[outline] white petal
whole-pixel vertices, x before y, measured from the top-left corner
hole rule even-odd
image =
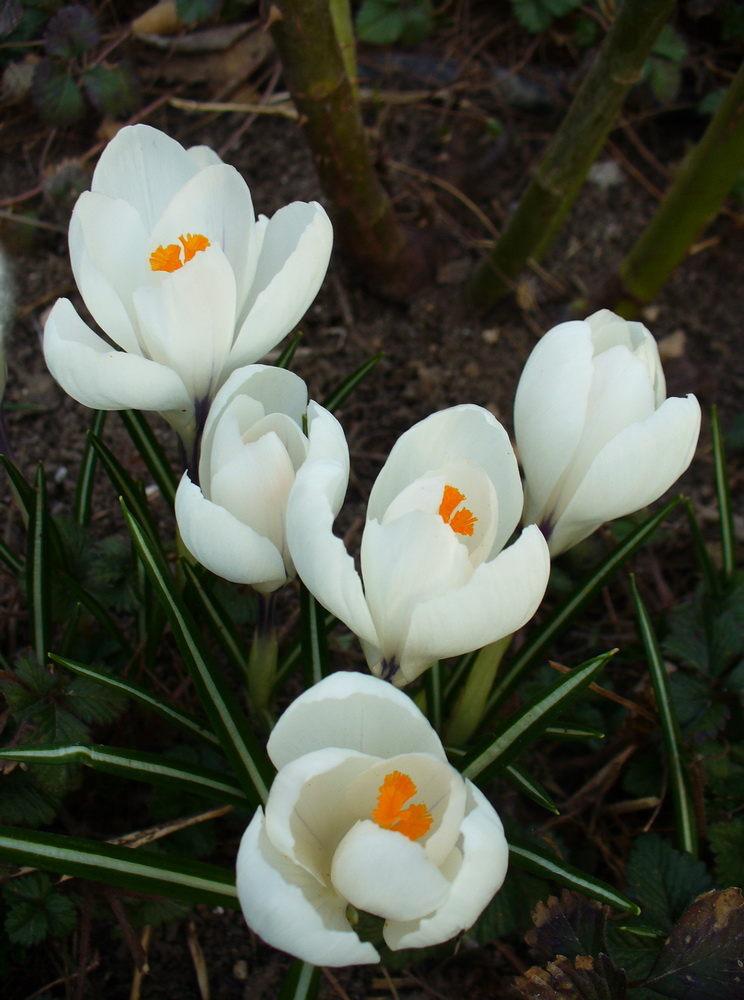
[[[446,757],[441,742],[434,729],[409,697],[386,682],[355,672],[339,672],[330,675],[306,691],[292,702],[276,724],[268,740],[267,751],[276,768],[281,768],[302,755],[328,746],[355,750],[372,756],[387,758],[406,753],[430,753],[444,761]]]
[[[259,808],[243,836],[237,859],[237,892],[247,924],[267,943],[312,964],[332,967],[379,962],[379,954],[369,942],[361,942],[346,919],[346,901],[330,889],[320,885],[314,878],[275,849],[266,835],[262,810]]]
[[[347,749],[325,748],[302,756],[281,769],[273,782],[266,810],[266,831],[273,845],[282,853],[313,875],[323,884],[328,884],[333,856],[339,843],[358,818],[349,802],[346,792],[348,784],[375,764],[376,758]]]
[[[499,422],[484,408],[471,404],[462,404],[433,414],[412,427],[399,438],[392,450],[371,491],[368,507],[368,518],[380,520],[395,497],[410,483],[454,463],[469,462],[482,467],[492,482],[498,496],[499,512],[498,530],[492,551],[499,551],[513,532],[521,515],[523,499],[516,459],[507,434]]]
[[[432,914],[416,921],[393,922],[385,926],[383,933],[386,942],[393,951],[411,947],[425,947],[446,941],[472,925],[503,883],[508,865],[508,846],[499,817],[484,795],[468,781],[469,810],[462,824],[462,860],[445,902]]]
[[[348,464],[348,448],[344,432],[340,423],[332,413],[316,402],[312,400],[308,403],[307,412],[309,445],[308,458],[315,460],[329,459],[339,463],[345,468]],[[339,513],[343,500],[343,493],[337,494],[332,501],[332,508],[334,517]]]
[[[69,232],[70,256],[74,277],[91,315],[111,339],[125,350],[142,354],[136,331],[136,317],[132,301],[133,291],[147,280],[149,272],[146,235],[140,216],[129,203],[91,192],[83,192],[73,210]]]
[[[134,300],[144,341],[152,358],[173,368],[181,377],[194,400],[202,400],[214,395],[222,378],[223,369],[230,347],[235,317],[235,284],[233,272],[218,246],[199,252],[183,267],[170,274],[165,274],[160,286],[143,286],[134,293]]]
[[[313,442],[311,438],[309,458],[298,472],[288,501],[286,526],[288,547],[298,574],[320,604],[339,618],[361,638],[374,644],[378,643],[377,634],[366,601],[360,578],[342,540],[333,533],[333,523],[348,482],[348,466],[345,462],[326,460],[312,461]]]
[[[130,202],[142,217],[145,230],[151,231],[175,192],[197,172],[199,167],[180,144],[159,130],[140,124],[121,129],[103,151],[93,175],[92,191]]]
[[[335,889],[358,909],[392,920],[415,920],[435,910],[446,898],[450,890],[450,884],[435,865],[428,859],[421,845],[400,833],[383,829],[370,820],[356,823],[340,844],[333,859],[331,878]]]
[[[520,537],[493,560],[478,567],[465,585],[424,603],[418,604],[414,610],[403,659],[394,681],[398,684],[407,684],[435,660],[477,649],[517,630],[533,616],[542,599],[549,577],[550,563],[547,544],[537,526],[531,525],[524,529]]]
[[[670,397],[646,420],[628,427],[602,449],[596,457],[556,526],[550,538],[550,551],[554,555],[576,544],[606,521],[631,513],[654,501],[669,489],[690,464],[698,439],[700,424],[700,407],[695,397],[690,395],[685,398]]]
[[[249,188],[236,169],[226,164],[218,163],[200,171],[176,192],[149,237],[149,253],[161,245],[177,244],[180,235],[199,234],[207,237],[211,244],[220,246],[234,273],[238,304],[242,303],[252,283],[257,263],[257,248],[254,234],[255,216]]]
[[[210,147],[203,145],[188,147],[187,152],[188,156],[194,161],[200,170],[212,165],[219,164],[223,162],[217,153]]]
[[[223,507],[205,498],[200,488],[189,479],[188,473],[184,473],[176,494],[175,507],[179,531],[186,547],[196,560],[219,576],[232,582],[259,585],[265,590],[275,590],[287,580],[287,572],[280,552],[272,542],[241,521]]]
[[[159,411],[193,409],[192,401],[180,377],[168,367],[138,356],[114,350],[99,337],[80,319],[69,300],[60,298],[53,308],[46,323],[44,335],[44,355],[49,370],[65,391],[83,405],[98,409],[115,410],[128,408]]]
[[[590,326],[584,321],[571,321],[557,326],[550,330],[534,348],[521,375],[515,398],[514,423],[516,441],[527,484],[527,501],[524,514],[524,523],[538,522],[544,513],[547,500],[575,452],[584,429],[593,370],[593,349]]]
[[[296,202],[281,209],[271,218],[265,233],[253,283],[245,308],[245,319],[236,338],[231,358],[231,367],[238,367],[255,361],[262,357],[296,326],[316,296],[327,270],[332,244],[332,226],[320,204]]]

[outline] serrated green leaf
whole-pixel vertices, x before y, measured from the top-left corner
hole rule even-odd
[[[541,901],[537,903],[532,914],[533,928],[525,936],[525,940],[540,963],[548,962],[559,955],[572,959],[581,956],[595,956],[607,950],[605,936],[608,908],[571,891],[564,889],[560,897],[551,897],[545,902]]]
[[[0,779],[2,783],[2,795],[0,795],[0,823],[32,827],[44,826],[53,822],[60,804],[62,787],[54,792],[40,786],[34,772],[23,772],[19,767],[11,772],[3,774]]]
[[[710,825],[707,830],[709,842],[715,857],[715,869],[716,881],[720,887],[725,888],[744,885],[744,819],[734,818],[730,820]]]
[[[516,932],[523,932],[530,922],[530,915],[539,900],[547,897],[550,892],[550,884],[542,879],[536,877],[512,864],[508,871],[503,885],[483,912],[469,933],[482,945],[502,939],[507,935]]]
[[[714,700],[711,682],[706,677],[695,677],[677,671],[670,679],[670,690],[675,710],[678,716],[683,739],[701,742],[706,739],[713,739],[724,727],[730,716],[730,711],[723,702]]]
[[[558,956],[543,968],[532,968],[516,978],[514,987],[525,1000],[628,1000],[627,977],[624,970],[617,968],[607,954],[579,956],[572,960],[562,955]]]
[[[99,112],[122,116],[134,109],[139,98],[139,89],[136,77],[131,67],[124,62],[113,66],[101,65],[92,66],[84,71],[80,78],[91,103]]]
[[[27,947],[40,942],[49,935],[64,937],[74,929],[77,923],[77,913],[73,902],[67,897],[56,892],[49,877],[40,872],[34,872],[9,882],[3,888],[2,894],[9,910],[5,919],[5,929],[10,941]]]
[[[85,7],[76,4],[66,6],[51,18],[44,34],[44,46],[47,54],[63,59],[74,59],[93,49],[101,38],[95,19]]]
[[[738,887],[719,892],[711,891],[700,897],[687,909],[671,932],[643,986],[673,1000],[741,1000],[744,990],[744,893]]]
[[[75,80],[68,74],[63,66],[56,64],[48,57],[43,57],[35,67],[31,90],[33,100],[42,117],[51,124],[61,126],[70,124],[80,119],[85,111],[85,104],[82,93]]]
[[[356,29],[359,40],[366,43],[383,45],[392,44],[398,41],[402,33],[404,25],[404,14],[400,4],[395,0],[364,0],[358,12],[356,20]]]
[[[556,18],[566,15],[580,6],[581,0],[511,0],[512,7],[517,20],[529,31],[534,34],[538,34],[548,28]]]
[[[712,882],[704,864],[685,852],[678,851],[667,841],[655,834],[648,834],[637,838],[630,855],[626,876],[628,894],[641,905],[643,921],[659,929],[660,933],[667,934],[693,899],[711,887]]]
[[[479,743],[464,759],[460,765],[463,775],[473,780],[477,777],[479,782],[487,781],[495,773],[510,763],[533,742],[542,731],[597,677],[614,651],[610,651],[575,668],[567,674],[559,676],[552,684],[501,724],[491,735]]]
[[[141,849],[132,849],[102,842],[3,826],[0,830],[0,859],[16,865],[35,867],[101,882],[131,891],[160,895],[193,903],[205,903],[212,906],[239,907],[234,872],[220,867]]]
[[[678,662],[702,672],[707,672],[709,667],[708,639],[704,614],[704,595],[699,590],[692,599],[676,606],[670,612],[668,618],[668,634],[663,643],[663,648],[666,655]]]

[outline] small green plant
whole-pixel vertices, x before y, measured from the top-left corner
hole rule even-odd
[[[359,40],[366,43],[382,45],[398,43],[406,45],[416,45],[428,35],[432,26],[432,9],[431,0],[364,0],[357,15],[356,25]]]

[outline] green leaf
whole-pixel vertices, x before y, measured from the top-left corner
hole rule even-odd
[[[545,878],[623,911],[638,914],[641,910],[634,902],[599,879],[589,875],[560,858],[545,847],[539,846],[533,841],[510,833],[509,838],[510,858],[513,864],[541,878]]]
[[[558,955],[573,959],[579,956],[596,955],[607,950],[605,933],[609,909],[599,903],[564,889],[560,897],[552,897],[545,903],[541,901],[537,903],[532,916],[534,928],[525,935],[525,940],[540,963],[545,963]]]
[[[473,780],[477,777],[480,783],[489,780],[498,770],[502,769],[529,746],[545,728],[562,711],[596,678],[614,651],[593,658],[565,675],[561,675],[539,695],[501,723],[494,733],[480,743],[465,757],[460,766],[464,776]]]
[[[599,593],[608,581],[632,554],[649,539],[679,501],[676,497],[626,536],[559,606],[542,626],[532,633],[512,662],[501,673],[488,700],[484,715],[489,715],[505,701],[520,681],[523,675],[566,629],[575,616]]]
[[[314,1000],[318,992],[320,969],[298,959],[292,959],[289,969],[285,976],[278,1000]]]
[[[301,342],[303,335],[301,331],[297,331],[292,339],[280,354],[275,363],[275,367],[289,369],[292,361]]]
[[[366,43],[383,45],[395,43],[399,40],[403,32],[405,24],[405,14],[400,0],[364,0],[358,12],[356,20],[356,27],[359,40]]]
[[[90,440],[108,475],[117,494],[122,497],[127,507],[137,519],[138,523],[144,527],[151,542],[157,546],[158,550],[162,555],[162,545],[146,499],[142,483],[136,483],[119,462],[114,455],[102,441],[91,435]]]
[[[49,518],[47,502],[46,483],[43,467],[39,465],[36,481],[35,497],[30,508],[27,541],[26,580],[29,609],[29,621],[33,648],[39,663],[45,662],[49,648],[49,637],[51,624],[50,601],[51,584],[50,579],[51,571],[49,545]]]
[[[508,870],[505,881],[469,933],[482,945],[502,939],[507,935],[516,932],[522,932],[529,923],[531,912],[541,899],[549,895],[550,887],[547,882],[528,873],[514,864]]]
[[[724,728],[730,716],[730,712],[727,705],[714,699],[711,681],[707,678],[687,675],[679,671],[671,677],[669,684],[675,711],[678,717],[683,738],[702,742],[707,739],[712,739]]]
[[[248,651],[245,644],[241,639],[229,615],[215,594],[214,589],[202,583],[202,577],[207,581],[211,574],[192,564],[187,557],[180,560],[181,569],[190,586],[198,608],[198,618],[209,624],[210,634],[218,640],[241,678],[245,678],[248,673]]]
[[[517,20],[529,31],[534,34],[538,34],[548,28],[556,18],[566,15],[580,6],[581,0],[511,0],[512,7]]]
[[[668,934],[674,924],[694,898],[711,887],[712,882],[703,863],[695,859],[688,853],[675,850],[669,842],[654,834],[648,834],[637,838],[630,855],[626,876],[629,895],[640,904],[645,922],[655,927],[663,934]]]
[[[305,688],[312,687],[331,671],[330,657],[328,649],[325,621],[325,612],[304,584],[300,583],[300,609],[301,647],[305,670]]]
[[[87,525],[90,520],[93,486],[95,478],[96,454],[92,447],[90,438],[86,434],[76,486],[75,503],[75,518],[78,524]],[[91,435],[97,438],[102,436],[108,411],[95,410],[92,416],[89,430]]]
[[[237,778],[253,805],[265,802],[273,775],[273,769],[233,696],[219,666],[204,647],[198,628],[176,589],[168,567],[158,547],[153,544],[146,531],[123,504],[124,513],[134,543],[149,578],[158,594],[199,697],[225,754],[232,765]]]
[[[180,21],[185,25],[189,26],[199,21],[207,20],[219,12],[222,6],[222,0],[176,0],[176,10]]]
[[[14,576],[20,576],[24,568],[24,563],[22,559],[14,553],[4,541],[0,538],[0,559]]]
[[[732,888],[719,892],[711,891],[697,899],[683,915],[671,932],[644,985],[665,997],[682,1000],[740,1000],[744,993],[744,895],[740,888]]]
[[[716,489],[719,508],[721,542],[724,580],[729,583],[734,575],[736,564],[736,555],[735,530],[731,500],[730,482],[727,468],[723,442],[718,417],[717,407],[713,406],[712,411],[711,429],[713,446]]]
[[[48,876],[40,872],[34,872],[10,881],[3,887],[2,894],[8,909],[5,921],[5,929],[9,939],[13,943],[28,947],[41,941],[49,935],[62,938],[73,931],[77,923],[77,913],[73,902],[67,897],[55,892],[51,881]]]
[[[160,853],[128,848],[97,841],[10,827],[0,827],[0,859],[16,865],[37,867],[42,869],[93,880],[134,892],[160,895],[193,903],[205,903],[211,906],[239,907],[234,872],[220,867]]]
[[[152,476],[166,502],[172,506],[174,502],[177,485],[177,479],[163,449],[153,431],[144,413],[137,410],[121,410],[120,416],[127,431],[139,454]]]
[[[35,772],[23,772],[19,767],[9,773],[5,773],[1,776],[2,790],[0,797],[0,823],[32,827],[48,825],[54,821],[65,788],[61,787],[51,790],[42,786],[38,780]]]
[[[331,412],[335,412],[340,407],[363,380],[377,365],[383,357],[383,353],[378,353],[363,363],[337,386],[324,400],[322,405]]]
[[[27,481],[22,473],[6,455],[0,455],[0,459],[9,478],[14,499],[21,513],[24,523],[28,522],[31,507],[34,501],[34,489]]]
[[[93,49],[98,43],[100,35],[96,22],[91,13],[82,5],[70,5],[63,8],[49,21],[44,36],[44,47],[47,54],[62,59],[74,59]]]
[[[86,69],[81,75],[81,81],[91,103],[99,112],[122,116],[134,109],[140,96],[138,82],[131,66],[124,62],[112,66],[98,65]]]
[[[0,750],[0,759],[17,761],[22,763],[65,764],[79,761],[95,770],[138,781],[175,788],[184,793],[201,796],[211,800],[244,808],[248,803],[237,782],[232,777],[214,769],[179,761],[170,760],[162,754],[153,754],[99,745],[69,745],[51,744]]]
[[[744,885],[744,819],[734,818],[730,820],[710,825],[707,830],[709,842],[715,857],[715,871],[717,884],[722,887],[740,886]]]
[[[517,765],[511,764],[506,767],[504,773],[507,780],[522,793],[526,795],[539,805],[556,815],[560,813],[553,800],[544,788],[527,772]]]
[[[704,594],[699,590],[692,599],[677,605],[671,609],[668,618],[668,634],[663,643],[663,648],[666,655],[678,662],[701,672],[707,672],[710,666],[709,659],[708,639],[704,611]]]
[[[63,66],[55,63],[49,57],[43,57],[34,69],[31,92],[34,103],[44,119],[53,125],[62,126],[70,124],[80,119],[85,111],[84,99],[76,81],[68,74]]]
[[[635,579],[631,575],[631,587],[640,630],[656,700],[662,731],[669,773],[669,783],[673,801],[679,843],[682,849],[694,855],[697,853],[697,823],[678,721],[670,689],[670,684],[657,639],[647,612],[636,586]]]

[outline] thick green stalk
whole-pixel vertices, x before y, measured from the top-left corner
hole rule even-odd
[[[356,96],[357,92],[356,80],[357,76],[356,43],[355,41],[353,21],[350,4],[350,0],[329,0],[330,11],[345,69]]]
[[[627,318],[635,316],[643,305],[655,297],[711,220],[719,211],[744,166],[744,63],[743,61],[726,94],[701,139],[682,164],[654,218],[621,264],[603,299],[616,311]]]
[[[551,141],[517,208],[489,256],[476,272],[471,291],[474,304],[482,311],[489,309],[512,289],[514,279],[530,260],[540,260],[558,233],[582,186],[589,169],[600,151],[628,91],[640,77],[647,56],[656,38],[675,6],[674,0],[624,0],[594,62],[579,89],[560,128]]]
[[[347,74],[327,0],[274,0],[274,6],[282,16],[272,23],[271,29],[283,64],[285,80],[300,116],[300,121],[310,146],[320,183],[329,201],[335,236],[347,255],[354,261],[368,284],[385,297],[403,298],[424,274],[426,266],[413,241],[408,239],[396,216],[391,202],[376,174],[352,84]]]
[[[459,695],[453,712],[445,728],[444,738],[445,744],[463,747],[481,723],[499,665],[512,640],[513,635],[509,635],[480,650],[473,664],[465,685]]]

